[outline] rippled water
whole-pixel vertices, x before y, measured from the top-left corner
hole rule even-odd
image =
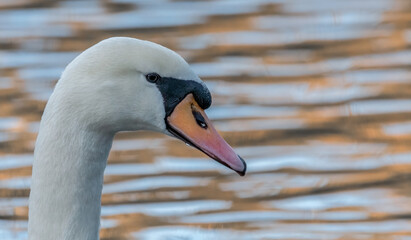
[[[286,239],[362,239],[411,240],[411,2],[407,0],[374,0],[356,1],[324,0],[182,1],[178,0],[144,1],[121,0],[91,1],[1,0],[0,5],[0,239],[25,239],[27,235],[27,210],[33,147],[43,107],[63,69],[77,54],[98,41],[111,36],[130,36],[154,41],[175,50],[184,56],[213,92],[214,103],[208,114],[222,134],[248,162],[250,172],[242,178],[180,142],[171,138],[147,132],[118,134],[114,143],[106,171],[102,202],[101,239],[147,239],[160,240],[191,239],[237,239],[241,240]]]

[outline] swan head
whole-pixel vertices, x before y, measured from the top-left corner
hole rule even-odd
[[[65,109],[71,116],[75,116],[76,121],[96,131],[106,131],[114,133],[120,131],[147,130],[160,132],[177,138],[200,150],[212,158],[232,169],[241,175],[245,175],[246,165],[243,159],[239,157],[217,132],[204,112],[211,104],[211,95],[205,84],[201,80],[191,69],[185,60],[174,51],[152,42],[123,37],[116,37],[104,40],[88,49],[81,54],[68,65],[58,83],[52,96],[55,105]]]

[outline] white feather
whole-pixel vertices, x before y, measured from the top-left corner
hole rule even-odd
[[[162,97],[155,85],[146,81],[145,73],[156,72],[163,76],[200,81],[181,56],[170,50],[154,43],[130,38],[110,38],[99,43],[85,51],[70,63],[63,73],[44,111],[36,144],[29,207],[29,239],[34,240],[76,239],[95,240],[99,238],[100,205],[104,171],[114,135],[117,131],[146,129],[166,133],[164,120],[165,114]]]

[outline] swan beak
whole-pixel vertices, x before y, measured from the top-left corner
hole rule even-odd
[[[224,165],[236,171],[239,175],[244,176],[246,171],[246,163],[241,157],[236,154],[230,145],[221,137],[213,126],[202,108],[196,102],[192,94],[189,94],[175,107],[173,111],[166,119],[167,128],[173,135],[203,152],[210,157]]]

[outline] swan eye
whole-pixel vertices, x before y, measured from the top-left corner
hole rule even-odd
[[[149,82],[154,83],[158,81],[161,77],[159,74],[155,73],[150,73],[146,75],[147,82],[148,80]]]

